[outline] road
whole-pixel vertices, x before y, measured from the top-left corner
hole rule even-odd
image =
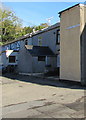
[[[85,94],[84,94],[85,88],[79,84],[75,82],[70,82],[55,80],[50,80],[46,78],[44,79],[31,76],[17,75],[10,75],[12,74],[1,77],[2,84],[0,84],[1,87],[2,85],[2,117],[5,118],[73,118],[71,119],[80,118],[84,118],[85,116]]]

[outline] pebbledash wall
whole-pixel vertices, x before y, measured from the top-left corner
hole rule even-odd
[[[70,80],[74,81],[78,81],[84,83],[86,83],[86,53],[85,55],[86,49],[86,36],[85,38],[86,32],[86,6],[82,4],[78,4],[65,10],[60,12],[59,15],[60,13],[60,79]]]

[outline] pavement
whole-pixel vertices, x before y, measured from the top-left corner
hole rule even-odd
[[[0,85],[2,88],[2,107],[1,105],[2,111],[2,118],[59,118],[57,119],[66,118],[70,118],[74,120],[77,119],[85,119],[86,116],[85,111],[85,98],[86,98],[85,94],[85,90],[86,88],[82,86],[79,83],[75,82],[65,81],[61,81],[58,79],[53,80],[53,78],[51,79],[35,77],[36,76],[21,75],[7,74],[1,78],[2,85],[1,83]]]
[[[31,76],[39,78],[47,79],[52,80],[59,80],[59,76],[56,75],[55,77],[55,75],[53,76],[46,75],[48,76],[44,75],[44,73],[19,73],[20,75]]]

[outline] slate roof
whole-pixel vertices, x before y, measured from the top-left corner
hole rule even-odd
[[[51,49],[49,47],[45,46],[35,46],[25,45],[26,48],[32,56],[55,56],[55,55]]]

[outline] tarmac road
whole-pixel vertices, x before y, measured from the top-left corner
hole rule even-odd
[[[73,118],[71,119],[80,118],[84,118],[85,116],[85,91],[83,87],[79,84],[75,82],[67,82],[56,80],[50,80],[46,78],[44,79],[31,76],[18,75],[14,75],[10,74],[3,77],[1,77],[2,84],[0,84],[2,87],[2,117],[5,118]]]

